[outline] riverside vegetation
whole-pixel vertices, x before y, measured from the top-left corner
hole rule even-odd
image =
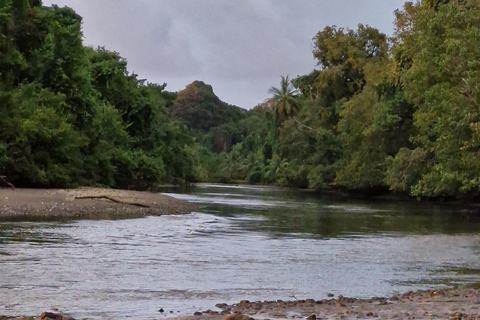
[[[81,18],[71,8],[44,7],[40,0],[0,0],[0,165],[0,173],[19,186],[59,187],[81,185],[98,185],[119,188],[145,189],[159,183],[177,181],[209,181],[261,183],[300,188],[352,190],[373,193],[392,191],[419,197],[466,198],[477,200],[480,193],[480,82],[480,2],[476,0],[427,0],[406,3],[402,9],[395,12],[395,32],[391,38],[372,27],[360,24],[356,30],[328,26],[313,37],[313,57],[319,66],[310,73],[291,79],[287,76],[281,77],[280,87],[272,87],[269,99],[249,111],[222,102],[213,92],[212,87],[200,81],[194,82],[178,93],[165,91],[166,85],[152,84],[127,71],[127,61],[117,53],[106,49],[85,47],[82,43]]]

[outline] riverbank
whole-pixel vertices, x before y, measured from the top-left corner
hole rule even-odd
[[[0,219],[40,219],[57,218],[76,219],[85,218],[89,219],[102,218],[118,218],[141,217],[155,215],[186,214],[195,209],[195,205],[182,200],[175,199],[169,196],[149,192],[87,187],[83,187],[75,189],[24,189],[18,188],[14,190],[8,189],[0,189]]]
[[[430,320],[435,319],[460,320],[480,320],[480,290],[472,288],[463,289],[448,289],[412,291],[387,298],[381,297],[373,297],[369,299],[350,298],[339,296],[321,300],[308,299],[302,300],[283,301],[279,300],[274,301],[252,302],[244,300],[232,305],[220,303],[215,306],[219,309],[197,312],[193,315],[173,318],[168,310],[160,309],[158,319],[163,319],[167,317],[172,320],[242,320],[265,319],[305,319],[309,320],[328,319],[400,319]],[[75,319],[53,308],[39,315],[22,317],[0,316],[0,320],[47,320],[51,319],[58,320],[72,320]]]
[[[244,300],[232,305],[221,303],[216,305],[221,311],[206,310],[187,317],[175,318],[179,320],[239,320],[264,319],[305,319],[309,320],[324,319],[417,319],[480,320],[480,290],[476,288],[458,289],[422,290],[395,295],[389,298],[381,297],[374,297],[367,299],[348,298],[341,296],[334,297],[331,293],[329,298],[321,300],[312,299],[284,301],[279,300],[275,301],[252,302]]]

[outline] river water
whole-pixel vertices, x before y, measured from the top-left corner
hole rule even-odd
[[[398,292],[435,287],[468,284],[480,281],[480,222],[478,218],[466,218],[457,208],[413,202],[369,202],[313,196],[306,193],[267,188],[213,185],[202,185],[182,194],[175,189],[163,191],[172,196],[201,204],[201,209],[189,215],[150,217],[140,219],[18,222],[0,222],[0,315],[35,315],[54,307],[77,318],[127,319],[159,319],[172,316],[189,315],[196,311],[215,309],[215,303],[228,302],[305,298],[324,299],[329,292],[357,297],[384,296]],[[158,312],[161,307],[166,311],[162,314]]]

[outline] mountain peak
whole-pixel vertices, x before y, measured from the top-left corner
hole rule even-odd
[[[211,85],[207,84],[202,81],[196,80],[186,86],[187,87],[177,93],[177,98],[170,109],[170,116],[174,119],[180,120],[190,128],[196,130],[208,130],[212,127],[215,127],[228,122],[238,120],[243,117],[245,110],[241,108],[225,103],[215,94]]]

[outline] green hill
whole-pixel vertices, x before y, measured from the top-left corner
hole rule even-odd
[[[181,121],[190,128],[196,131],[207,131],[214,127],[217,127],[223,124],[231,122],[237,122],[245,117],[246,110],[239,107],[228,104],[220,100],[215,94],[211,86],[201,81],[194,81],[183,90],[179,91],[176,99],[170,109],[170,114],[171,118]]]

